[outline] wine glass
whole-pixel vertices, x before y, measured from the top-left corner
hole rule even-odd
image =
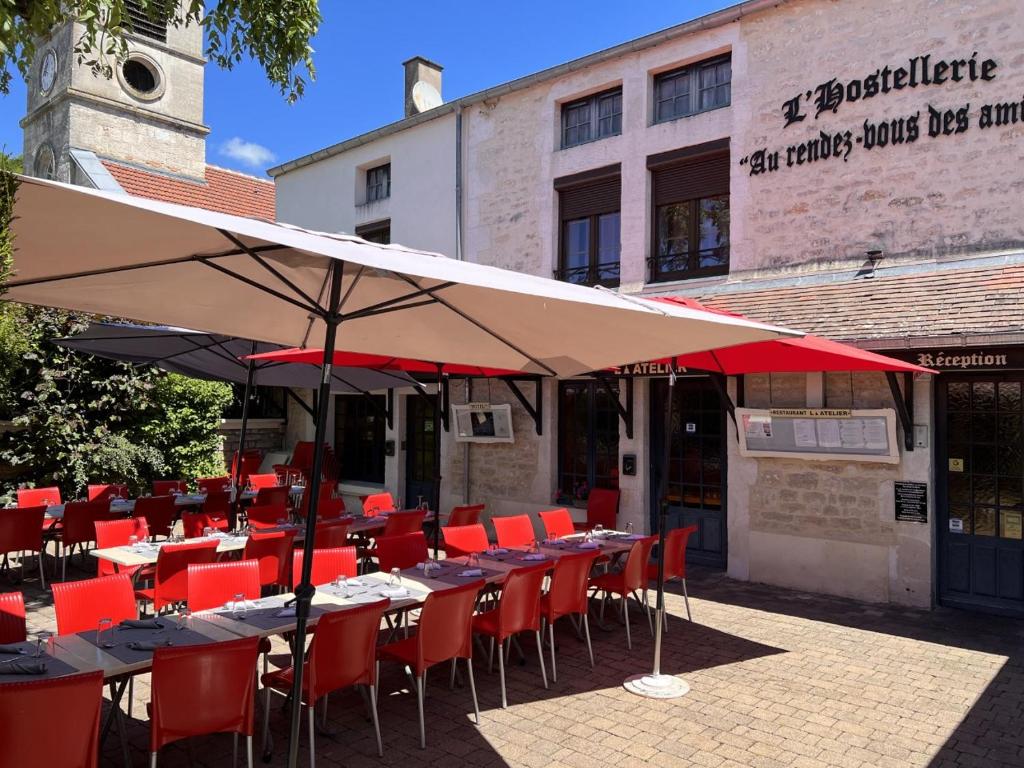
[[[97,633],[97,644],[103,648],[112,648],[116,645],[110,639],[113,627],[113,622],[111,618],[100,618],[98,622]]]
[[[138,536],[133,534],[129,536],[128,543],[129,541],[129,546],[133,551],[137,549],[139,541]]]
[[[600,538],[604,536],[604,526],[600,523],[594,524],[593,532],[594,538]]]
[[[627,522],[625,531],[627,535],[628,536],[632,536],[634,532],[633,522]]]
[[[187,628],[188,623],[191,613],[187,607],[183,607],[179,612],[177,617],[176,630],[179,631]]]
[[[43,630],[36,633],[36,646],[34,656],[36,658],[41,658],[44,652],[44,647],[48,649],[52,633],[49,631]]]
[[[342,597],[349,597],[349,589],[348,580],[345,574],[339,574],[335,579],[333,583],[334,589],[340,593]]]
[[[475,552],[471,552],[467,559],[467,564],[468,568],[472,569],[480,567],[480,563],[479,554]]]
[[[395,567],[390,570],[388,586],[394,588],[400,588],[402,585],[402,576],[399,568]]]
[[[242,593],[235,594],[232,610],[232,616],[237,619],[244,620],[247,614],[247,607],[245,597]]]
[[[440,563],[429,557],[424,564],[424,576],[427,578],[433,578],[434,571],[440,571]]]
[[[395,508],[400,511],[404,509],[402,496],[398,496],[395,500]]]

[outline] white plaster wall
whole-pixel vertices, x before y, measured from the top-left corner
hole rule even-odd
[[[455,164],[454,115],[447,115],[277,176],[275,180],[277,196],[277,218],[284,222],[324,231],[354,233],[356,226],[391,218],[391,242],[450,256],[455,256]],[[391,162],[391,198],[365,205],[365,169],[384,163]]]

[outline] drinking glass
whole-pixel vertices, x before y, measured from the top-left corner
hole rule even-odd
[[[176,628],[179,631],[187,628],[188,623],[190,616],[190,611],[187,607],[183,607],[179,612],[177,617]]]
[[[633,522],[627,522],[625,531],[628,536],[632,536],[634,532],[633,526]]]
[[[400,511],[404,509],[403,503],[403,499],[399,495],[395,500],[395,508]]]
[[[603,537],[604,533],[604,529],[602,524],[599,523],[594,526],[593,530],[593,534],[595,538]]]
[[[104,648],[113,648],[115,645],[112,640],[113,622],[111,618],[100,618],[98,622],[97,635],[97,644]]]
[[[440,563],[429,557],[424,564],[424,576],[427,578],[433,578],[435,571],[440,571]]]
[[[490,556],[497,556],[497,544],[492,542],[488,544],[488,548],[487,551]]]
[[[399,568],[395,567],[390,570],[389,581],[388,583],[389,587],[393,587],[397,588],[402,586],[402,576]]]
[[[137,535],[129,535],[129,545],[132,550],[137,549],[139,540]]]
[[[44,652],[45,647],[48,651],[50,639],[52,637],[52,633],[44,630],[45,631],[39,631],[36,635],[36,647],[34,655],[35,658],[40,658]]]
[[[417,509],[423,509],[424,502],[424,498],[421,494],[417,496],[418,501],[417,505]]]
[[[246,618],[247,612],[246,600],[244,594],[239,593],[234,596],[234,600],[232,610],[232,615],[233,617],[241,620]]]
[[[472,569],[473,568],[479,568],[480,566],[479,554],[475,552],[471,552],[467,559],[467,566]]]
[[[343,574],[339,574],[334,581],[333,585],[336,591],[340,592],[342,597],[349,597],[349,589],[347,577]]]
[[[214,529],[211,527],[207,526],[203,528],[203,537],[210,537],[213,535]]]

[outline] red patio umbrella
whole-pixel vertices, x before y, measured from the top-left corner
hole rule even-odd
[[[818,336],[808,334],[802,337],[781,339],[745,344],[673,357],[676,367],[718,372],[727,375],[794,372],[862,371],[934,373],[931,369]],[[658,297],[653,300],[738,318],[742,315],[711,308],[693,299],[684,297]],[[667,364],[668,359],[655,362]]]

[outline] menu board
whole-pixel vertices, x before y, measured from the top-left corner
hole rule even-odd
[[[899,463],[899,455],[896,433],[896,415],[893,409],[868,410],[793,408],[763,409],[736,408],[736,417],[739,428],[740,454],[744,456],[778,456],[828,460],[838,459],[887,463]]]

